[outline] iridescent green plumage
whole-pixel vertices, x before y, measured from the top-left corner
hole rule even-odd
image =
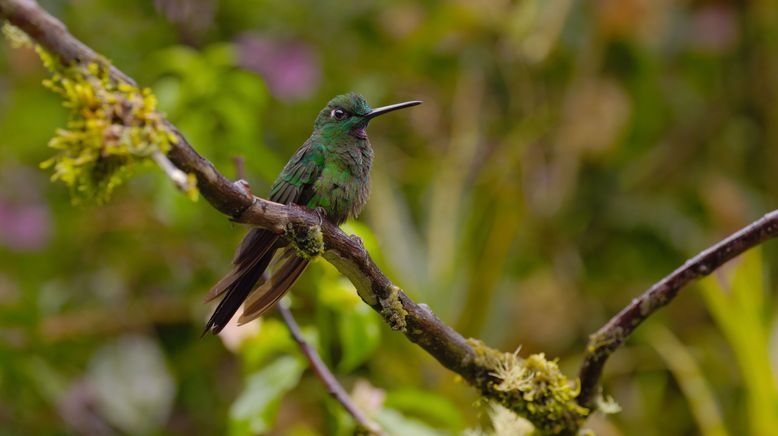
[[[313,133],[288,162],[272,186],[269,199],[284,204],[298,204],[323,210],[327,219],[337,225],[359,214],[367,201],[369,193],[369,174],[373,158],[373,152],[365,131],[370,119],[381,114],[421,103],[416,101],[403,103],[372,110],[362,96],[351,93],[334,97],[316,118]],[[233,316],[242,303],[246,302],[239,323],[245,323],[261,315],[283,296],[304,270],[309,261],[298,256],[283,238],[268,230],[252,229],[243,240],[236,253],[233,270],[213,287],[206,298],[210,300],[225,295],[205,327],[216,335]],[[263,275],[272,262],[274,273],[266,281]]]

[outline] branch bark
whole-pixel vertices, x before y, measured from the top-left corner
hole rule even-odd
[[[707,276],[725,263],[751,248],[778,236],[778,210],[771,212],[702,252],[652,286],[644,293],[633,301],[595,333],[591,335],[579,374],[581,389],[578,399],[579,404],[585,407],[591,407],[597,393],[597,387],[606,361],[615,350],[622,345],[633,331],[645,320],[660,308],[670,303],[677,295],[681,288],[702,277]]]

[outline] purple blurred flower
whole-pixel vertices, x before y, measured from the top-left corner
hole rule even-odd
[[[733,49],[740,39],[740,29],[736,14],[731,7],[723,5],[712,5],[703,7],[696,12],[693,16],[691,26],[691,42],[694,48],[701,51],[715,54],[725,52]]]
[[[192,33],[196,34],[204,31],[212,24],[217,5],[215,0],[155,0],[154,3],[157,10],[171,22],[180,25],[186,33]]]
[[[239,63],[245,68],[263,76],[271,93],[280,100],[287,101],[304,99],[313,94],[319,85],[321,74],[319,60],[311,46],[300,41],[274,39],[254,34],[245,34],[238,39],[238,49]]]
[[[42,199],[38,178],[28,170],[20,167],[6,167],[0,170],[0,185],[3,189],[0,189],[0,244],[12,250],[19,251],[32,251],[44,248],[50,239],[51,227],[51,219],[48,207]]]

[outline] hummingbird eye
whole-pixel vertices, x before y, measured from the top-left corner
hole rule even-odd
[[[341,109],[335,109],[331,111],[331,118],[333,118],[337,120],[341,120],[345,118],[346,118],[346,112]]]

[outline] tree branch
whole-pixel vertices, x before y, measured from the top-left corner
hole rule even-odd
[[[152,154],[152,158],[179,190],[185,193],[197,188],[190,185],[189,178],[186,173],[177,168],[161,151],[156,151]]]
[[[700,253],[651,287],[639,297],[632,300],[632,302],[595,333],[591,335],[579,374],[581,389],[578,399],[579,404],[590,408],[596,395],[596,390],[604,365],[609,357],[629,336],[640,324],[660,308],[670,303],[677,295],[681,288],[700,278],[708,275],[728,261],[751,248],[778,236],[778,209],[766,215],[723,240]]]
[[[364,301],[383,316],[393,329],[403,332],[412,342],[416,343],[447,368],[459,375],[489,398],[497,400],[509,408],[525,415],[540,428],[554,428],[561,432],[575,432],[587,414],[568,403],[558,405],[561,409],[551,418],[529,412],[520,392],[498,390],[499,380],[493,375],[504,354],[485,346],[478,341],[468,340],[440,320],[424,305],[416,304],[381,272],[367,252],[359,238],[348,236],[336,226],[326,220],[322,222],[315,212],[296,205],[283,205],[253,196],[238,184],[234,184],[215,169],[211,163],[199,155],[174,125],[164,119],[164,125],[176,138],[166,157],[180,170],[195,176],[200,194],[217,210],[238,222],[269,229],[294,240],[295,235],[308,235],[312,229],[320,233],[323,252],[319,253],[351,281]],[[97,63],[106,64],[106,60],[71,35],[64,25],[41,8],[32,0],[0,0],[0,16],[23,31],[64,65]],[[116,68],[110,65],[109,72],[112,79],[134,84],[133,80]]]
[[[213,165],[197,153],[175,126],[165,119],[165,124],[177,138],[167,157],[179,170],[196,175],[199,192],[214,208],[237,222],[265,228],[281,234],[304,234],[307,229],[320,228],[324,247],[323,257],[353,282],[363,300],[386,317],[392,317],[394,328],[402,331],[414,342],[419,344],[448,368],[470,379],[485,370],[475,364],[476,352],[466,339],[442,322],[425,306],[417,305],[384,275],[370,257],[359,238],[348,236],[334,224],[320,218],[314,211],[295,205],[284,205],[253,196],[218,172]],[[102,61],[99,56],[72,36],[59,21],[49,15],[32,0],[0,0],[0,15],[29,35],[47,51],[58,56],[63,63]],[[113,66],[110,73],[119,80],[135,83]]]

